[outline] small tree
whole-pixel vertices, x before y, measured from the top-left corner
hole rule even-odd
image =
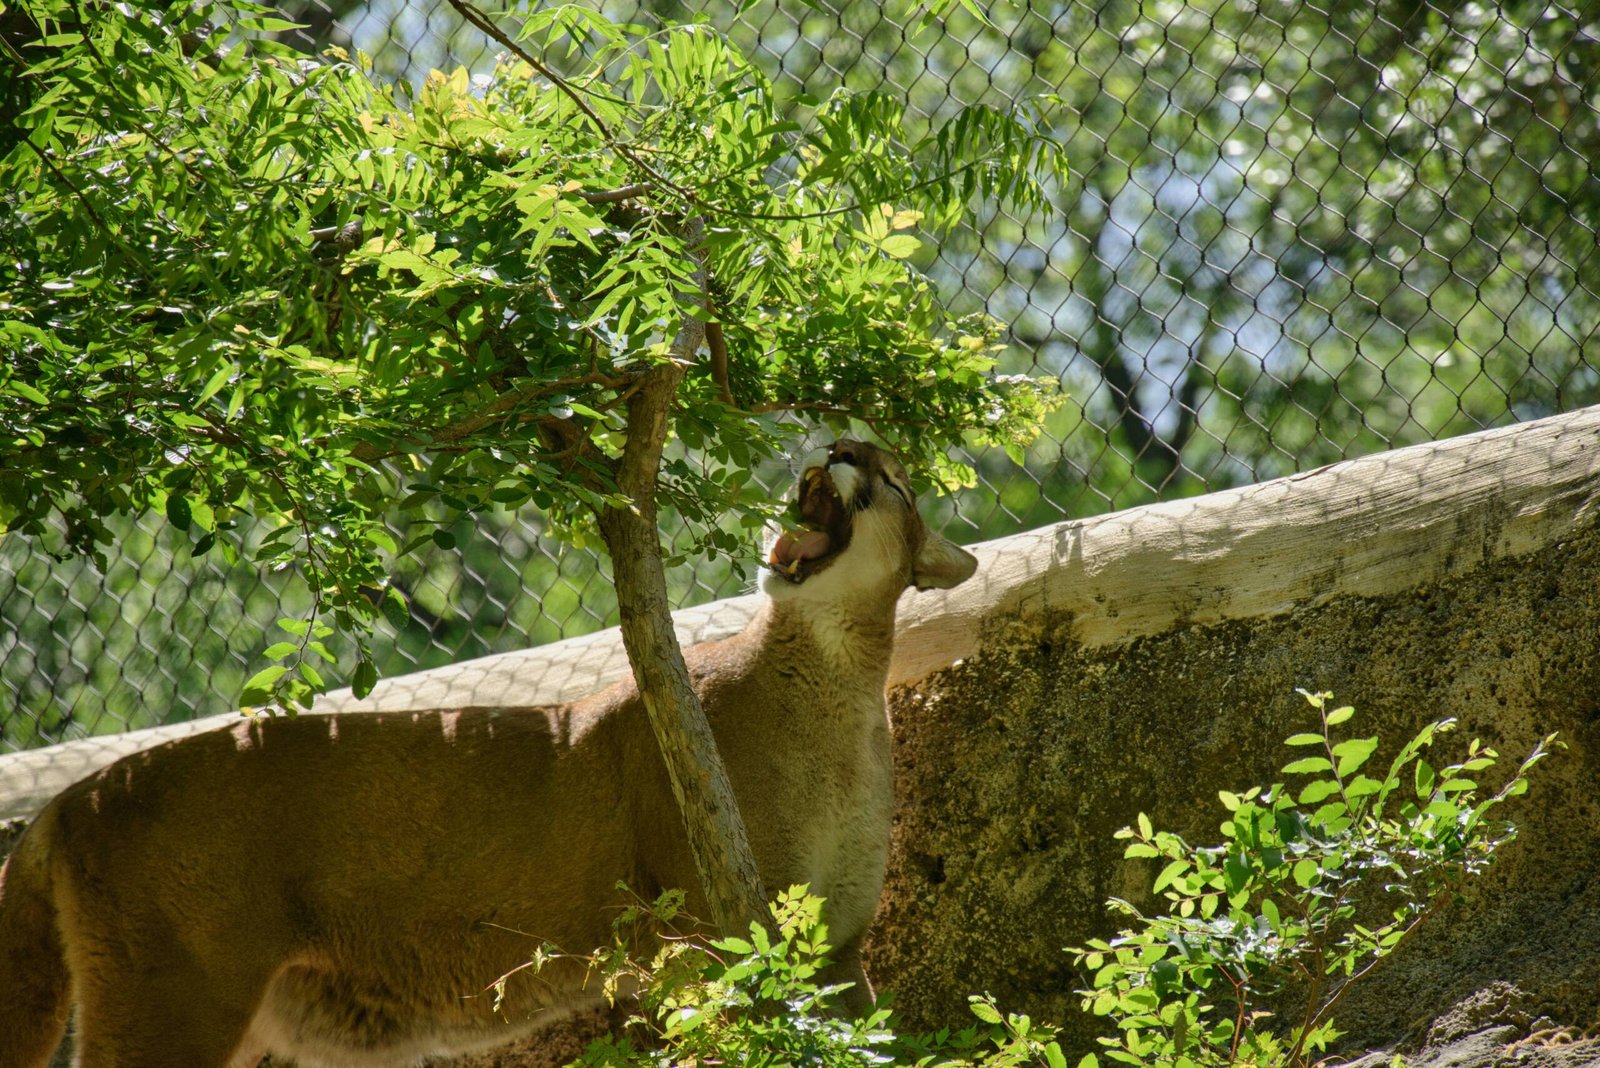
[[[247,705],[306,706],[322,688],[330,624],[356,637],[355,692],[369,692],[377,677],[364,640],[377,613],[404,623],[405,599],[386,583],[386,558],[417,546],[396,544],[383,519],[396,509],[457,514],[530,504],[574,538],[597,532],[611,554],[626,648],[684,809],[716,923],[729,930],[765,913],[747,846],[670,624],[656,514],[664,504],[689,524],[706,552],[733,551],[757,527],[774,511],[746,470],[781,447],[776,412],[862,422],[946,483],[962,476],[938,451],[965,435],[1012,448],[1027,440],[1050,403],[1043,383],[995,373],[1001,329],[985,316],[954,317],[908,264],[930,232],[957,221],[975,196],[1041,208],[1065,166],[1029,118],[976,107],[908,144],[893,97],[841,91],[811,106],[806,125],[780,119],[768,81],[707,26],[641,30],[574,6],[527,13],[513,38],[464,0],[453,5],[507,49],[489,75],[433,73],[419,90],[381,83],[363,56],[308,59],[257,38],[285,27],[255,4],[152,3],[106,11],[40,0],[22,5],[40,30],[34,45],[5,53],[31,91],[0,165],[0,347],[0,524],[42,538],[58,516],[69,548],[99,553],[112,515],[156,507],[203,552],[248,553],[263,567],[296,566],[315,597],[312,619],[291,620],[241,697]]]

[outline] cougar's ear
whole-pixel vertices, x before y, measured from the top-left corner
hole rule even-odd
[[[929,532],[913,565],[912,584],[919,590],[953,588],[971,577],[977,566],[977,558],[936,533]]]

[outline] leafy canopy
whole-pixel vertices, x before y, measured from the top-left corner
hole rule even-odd
[[[779,111],[770,84],[719,34],[702,25],[646,31],[573,6],[527,13],[491,74],[433,73],[419,89],[382,82],[363,56],[304,57],[259,38],[283,26],[257,6],[183,2],[88,10],[38,0],[25,6],[42,30],[34,45],[7,56],[30,103],[0,143],[0,527],[97,553],[110,515],[154,507],[193,536],[193,552],[249,553],[265,567],[298,567],[316,596],[315,619],[283,622],[293,639],[267,651],[281,661],[246,684],[246,702],[306,703],[322,686],[326,617],[361,636],[379,611],[403,623],[405,599],[386,586],[387,559],[404,552],[384,522],[396,509],[433,517],[528,505],[582,539],[597,509],[620,503],[616,477],[628,399],[649,369],[673,359],[685,366],[667,430],[675,442],[656,492],[694,533],[692,549],[737,552],[772,508],[745,471],[782,446],[781,413],[864,424],[947,484],[964,477],[938,451],[967,435],[1017,450],[1054,403],[1044,382],[996,373],[999,325],[984,316],[955,317],[907,261],[981,197],[1039,210],[1066,178],[1065,164],[1032,116],[971,107],[939,130],[905,140],[900,102],[882,92],[840,92]],[[708,322],[709,356],[672,348],[688,317]],[[369,689],[376,674],[362,644],[355,686]]]

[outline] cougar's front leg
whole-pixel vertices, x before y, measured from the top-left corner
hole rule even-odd
[[[862,964],[860,939],[856,938],[848,945],[834,948],[831,954],[832,962],[818,974],[818,985],[852,984],[836,996],[839,1014],[859,1018],[866,1016],[873,1008],[875,996]]]

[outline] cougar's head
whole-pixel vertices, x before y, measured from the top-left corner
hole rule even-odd
[[[799,522],[795,528],[783,531],[770,547],[762,585],[770,597],[781,598],[800,596],[839,597],[885,590],[895,595],[909,585],[922,589],[952,587],[969,578],[977,565],[974,557],[924,526],[903,467],[890,453],[868,443],[843,439],[808,459],[800,477],[794,511]]]

